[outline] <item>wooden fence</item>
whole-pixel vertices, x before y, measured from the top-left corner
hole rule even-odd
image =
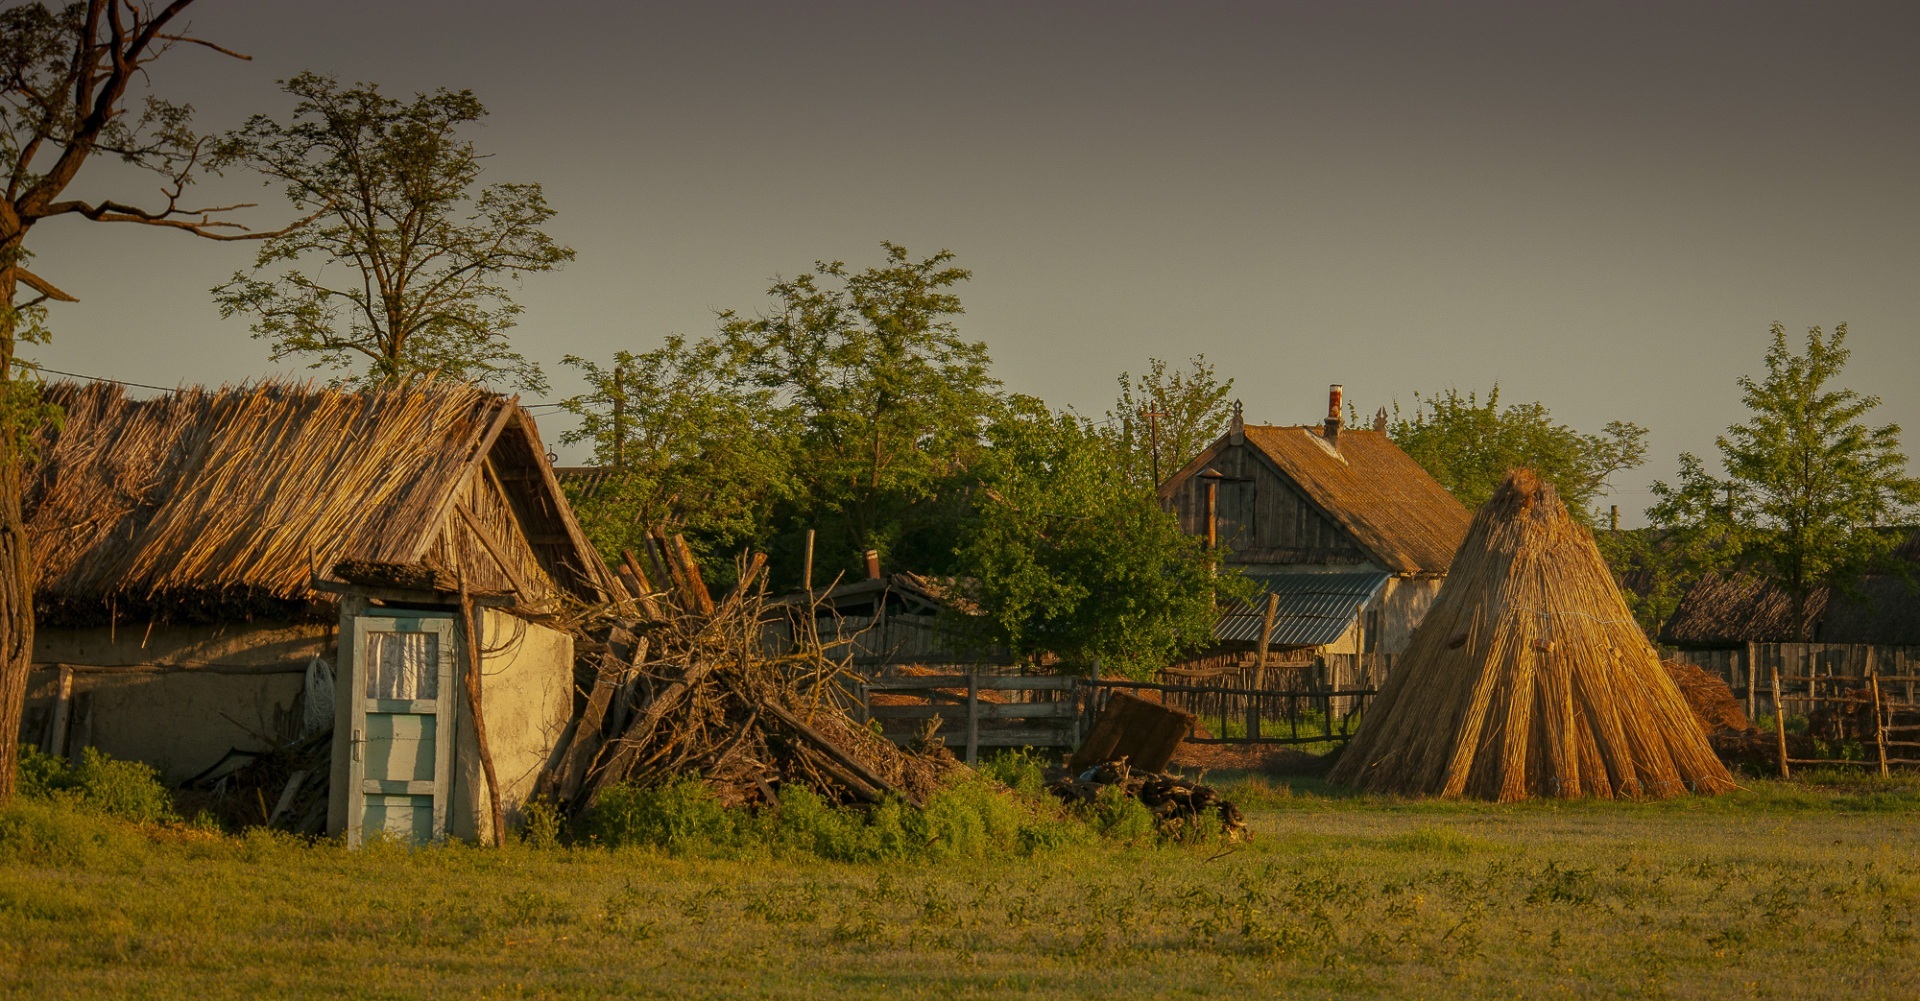
[[[1866,687],[1868,676],[1879,675],[1887,696],[1911,703],[1920,695],[1920,685],[1911,679],[1920,678],[1920,647],[1806,643],[1750,643],[1741,648],[1706,650],[1677,650],[1663,647],[1661,656],[1690,663],[1725,680],[1745,706],[1750,720],[1775,714],[1770,680],[1777,674],[1782,679],[1784,696],[1817,696],[1823,684],[1839,684],[1822,679],[1852,679],[1857,689]]]
[[[901,744],[916,738],[928,720],[939,720],[938,734],[963,749],[966,762],[976,763],[981,748],[1006,747],[1076,748],[1090,729],[1092,721],[1114,690],[1153,691],[1167,704],[1193,712],[1209,733],[1192,740],[1203,743],[1255,743],[1285,745],[1340,743],[1350,739],[1366,704],[1378,691],[1371,687],[1336,688],[1312,683],[1310,678],[1295,678],[1295,687],[1242,688],[1215,684],[1176,684],[1059,676],[971,673],[880,678],[859,685],[855,694],[864,720],[880,721],[883,734]],[[911,696],[905,705],[886,696]],[[997,693],[997,699],[982,699],[981,692]]]
[[[1869,672],[1861,688],[1858,680],[1848,676],[1783,676],[1775,672],[1769,679],[1769,694],[1775,706],[1805,707],[1811,729],[1817,719],[1830,738],[1839,743],[1850,739],[1872,748],[1873,758],[1795,758],[1790,756],[1785,711],[1773,714],[1780,777],[1790,777],[1792,765],[1876,765],[1881,776],[1888,775],[1892,765],[1920,765],[1920,704],[1891,697],[1890,690],[1913,687],[1920,675],[1880,675]],[[1798,683],[1808,686],[1804,695],[1798,691]]]

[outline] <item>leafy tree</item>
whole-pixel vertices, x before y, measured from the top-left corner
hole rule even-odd
[[[1414,414],[1404,417],[1396,403],[1388,429],[1389,437],[1465,505],[1474,509],[1487,502],[1509,469],[1528,466],[1554,485],[1575,516],[1587,521],[1611,474],[1639,466],[1644,460],[1646,430],[1630,422],[1610,421],[1599,435],[1586,434],[1554,421],[1546,407],[1538,402],[1501,406],[1496,385],[1483,404],[1475,394],[1451,389],[1423,398],[1417,394]]]
[[[1083,667],[1097,658],[1105,669],[1141,678],[1210,638],[1217,584],[1200,541],[1180,533],[1176,521],[1113,462],[1110,446],[1090,425],[1069,413],[1053,414],[1035,400],[1019,401],[986,431],[991,447],[974,508],[962,528],[956,570],[972,583],[972,596],[986,612],[976,624],[983,639],[1021,656],[1054,651],[1070,664]]]
[[[137,0],[89,0],[54,9],[43,3],[14,4],[0,11],[0,175],[6,191],[0,202],[0,801],[12,795],[21,715],[33,640],[33,559],[23,523],[21,475],[32,434],[58,414],[41,400],[32,366],[16,356],[21,343],[45,343],[49,338],[46,303],[79,301],[29,269],[28,236],[37,224],[58,218],[164,227],[216,240],[267,237],[221,217],[229,211],[250,206],[189,208],[180,202],[201,164],[203,140],[192,131],[192,108],[149,92],[136,98],[135,87],[150,82],[150,66],[178,44],[199,45],[230,55],[237,54],[186,34],[175,24],[193,0],[177,0],[164,6]],[[110,198],[93,201],[67,196],[67,191],[97,154],[161,177],[161,204],[145,208]]]
[[[252,276],[240,273],[213,291],[223,317],[251,315],[254,337],[271,341],[274,358],[313,356],[313,366],[351,371],[364,364],[366,381],[378,382],[430,371],[478,381],[501,380],[534,392],[546,388],[540,368],[510,347],[506,335],[520,312],[504,282],[557,268],[575,255],[539,229],[554,216],[538,183],[480,183],[481,155],[459,133],[487,113],[471,92],[441,89],[406,101],[386,96],[373,83],[344,88],[333,78],[305,72],[281,84],[298,101],[288,123],[257,115],[216,144],[217,162],[243,164],[281,182],[295,207],[322,215],[321,223],[270,239],[261,247]]]
[[[580,417],[579,425],[561,437],[566,443],[591,442],[595,464],[608,468],[605,482],[573,498],[585,532],[603,553],[614,559],[622,548],[638,548],[647,529],[661,525],[687,534],[698,554],[707,555],[767,545],[774,505],[792,495],[795,472],[792,448],[795,435],[786,411],[772,405],[774,390],[745,383],[734,370],[723,346],[710,339],[692,345],[675,335],[662,347],[639,355],[621,351],[610,368],[570,355],[564,361],[583,372],[592,389],[565,402],[566,409]],[[725,560],[709,561],[716,574],[724,570]]]
[[[1118,376],[1119,394],[1100,432],[1110,443],[1121,464],[1123,475],[1138,486],[1151,490],[1205,450],[1225,431],[1232,409],[1228,401],[1234,380],[1221,381],[1203,353],[1194,356],[1185,370],[1171,369],[1163,359],[1150,358],[1147,371],[1136,380],[1128,371]]]
[[[916,262],[904,247],[884,242],[886,260],[878,266],[852,272],[843,262],[817,262],[812,274],[775,282],[769,293],[775,308],[752,319],[730,310],[721,314],[721,337],[746,383],[774,392],[772,404],[788,409],[796,437],[799,488],[783,525],[788,541],[810,524],[820,528],[823,554],[852,554],[870,548],[932,570],[952,552],[951,534],[943,527],[963,503],[964,474],[982,448],[981,431],[1003,403],[984,343],[964,340],[952,319],[964,311],[953,289],[971,276],[946,250]]]
[[[1715,477],[1698,457],[1683,453],[1678,481],[1653,485],[1657,502],[1647,513],[1654,524],[1684,539],[1721,539],[1719,564],[1735,564],[1770,579],[1791,598],[1797,636],[1809,638],[1808,598],[1820,589],[1847,589],[1864,574],[1887,566],[1896,539],[1884,529],[1920,506],[1920,482],[1907,474],[1907,460],[1900,448],[1898,424],[1870,427],[1864,419],[1882,401],[1833,385],[1849,357],[1844,323],[1827,339],[1818,325],[1808,331],[1804,355],[1792,352],[1783,324],[1774,323],[1765,379],[1739,378],[1750,419],[1715,440],[1726,476]]]

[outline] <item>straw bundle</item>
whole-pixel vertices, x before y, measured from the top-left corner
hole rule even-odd
[[[1533,797],[1657,797],[1726,791],[1733,781],[1711,749],[1676,685],[1631,616],[1589,532],[1570,519],[1552,487],[1528,470],[1515,470],[1476,517],[1437,599],[1332,774],[1332,780],[1376,792],[1510,801]]]

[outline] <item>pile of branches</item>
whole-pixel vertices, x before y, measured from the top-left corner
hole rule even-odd
[[[1107,788],[1118,788],[1127,796],[1137,799],[1159,820],[1163,828],[1175,831],[1197,827],[1201,817],[1210,811],[1216,815],[1226,836],[1236,840],[1250,835],[1243,816],[1236,806],[1209,786],[1187,780],[1173,774],[1132,770],[1124,760],[1101,763],[1077,776],[1065,776],[1050,783],[1048,789],[1054,796],[1070,806],[1096,803]]]
[[[220,762],[185,782],[177,798],[183,813],[208,813],[229,830],[263,826],[316,837],[324,834],[327,826],[333,729],[329,726],[311,735],[274,743],[268,751],[230,750]]]
[[[728,805],[775,804],[782,786],[797,783],[838,804],[877,803],[892,795],[917,806],[954,775],[960,764],[944,750],[905,751],[856,721],[848,712],[846,658],[831,656],[812,627],[819,609],[803,606],[790,618],[766,599],[764,555],[742,558],[735,587],[716,602],[684,538],[655,533],[641,556],[627,551],[617,572],[636,599],[584,624],[580,648],[591,660],[582,682],[586,700],[551,767],[534,793],[577,817],[615,785],[656,786],[685,775],[697,775]]]

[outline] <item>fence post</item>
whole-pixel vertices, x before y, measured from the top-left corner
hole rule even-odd
[[[1879,772],[1882,777],[1886,777],[1889,773],[1887,757],[1886,740],[1882,710],[1882,699],[1877,674],[1869,673],[1868,677],[1872,694],[1874,729],[1878,758]]]
[[[966,763],[970,766],[977,764],[978,752],[978,674],[970,670],[967,676],[967,717],[966,740]]]
[[[1785,779],[1790,777],[1784,719],[1784,708],[1782,704],[1778,669],[1778,664],[1774,664],[1771,676],[1771,684],[1773,704],[1773,714],[1775,715],[1780,777]]]
[[[1755,714],[1756,700],[1757,675],[1756,644],[1749,640],[1745,645],[1745,665],[1747,714],[1750,724]]]

